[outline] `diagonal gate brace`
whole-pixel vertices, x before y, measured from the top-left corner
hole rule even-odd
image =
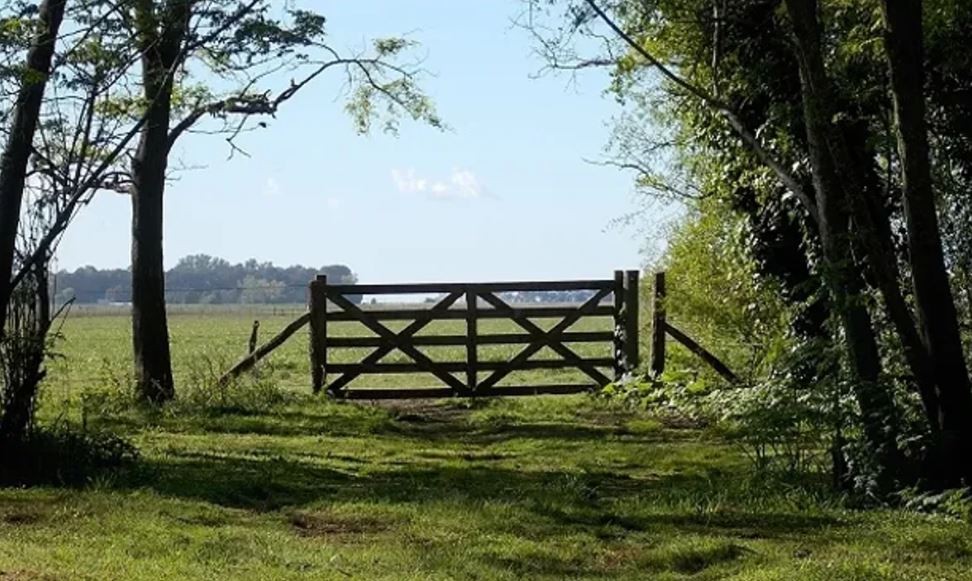
[[[611,381],[591,365],[585,363],[576,353],[561,342],[560,335],[582,317],[596,308],[603,299],[611,293],[613,289],[601,289],[575,311],[565,317],[548,331],[544,331],[509,305],[491,293],[480,293],[481,298],[506,314],[523,328],[528,331],[534,340],[503,366],[479,384],[478,390],[487,390],[493,388],[498,382],[517,369],[519,365],[546,346],[548,346],[567,360],[575,365],[600,385],[607,385]]]
[[[376,362],[396,348],[414,360],[419,367],[438,378],[458,393],[463,393],[467,390],[464,383],[449,373],[438,369],[435,363],[415,347],[410,340],[412,336],[431,322],[436,315],[452,306],[463,294],[456,292],[450,294],[399,333],[394,332],[340,294],[329,295],[328,298],[386,341],[387,345],[380,347],[361,362],[371,364]],[[327,389],[331,393],[337,393],[360,374],[358,373],[346,373],[333,382]]]

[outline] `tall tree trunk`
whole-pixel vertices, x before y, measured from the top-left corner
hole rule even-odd
[[[897,253],[894,245],[888,213],[880,193],[879,179],[873,167],[874,153],[868,148],[868,131],[858,124],[845,129],[847,156],[845,167],[839,169],[838,173],[857,195],[851,194],[852,210],[856,228],[855,238],[868,260],[868,271],[882,297],[888,317],[894,327],[900,342],[905,360],[913,375],[932,434],[937,436],[940,432],[938,391],[931,358],[921,340],[914,318],[902,291]]]
[[[174,395],[165,300],[163,254],[163,201],[168,149],[167,145],[170,99],[167,93],[160,96],[153,105],[132,164],[132,316],[134,356],[137,387],[143,398],[157,404],[171,399]]]
[[[162,8],[150,0],[139,0],[133,5],[139,44],[142,53],[143,89],[148,108],[138,147],[132,162],[132,316],[134,359],[137,387],[144,401],[160,404],[175,397],[166,313],[163,256],[163,207],[168,157],[174,75],[180,63],[182,43],[188,24],[190,2],[186,0],[172,0]]]
[[[842,136],[832,123],[832,98],[820,46],[821,36],[815,0],[786,0],[786,6],[794,29],[801,80],[804,118],[820,221],[820,235],[828,270],[826,278],[835,309],[845,331],[851,366],[855,376],[855,395],[862,413],[865,436],[877,463],[879,486],[887,490],[893,483],[901,466],[901,454],[897,444],[897,414],[892,394],[880,381],[880,359],[871,319],[860,291],[861,282],[853,264],[849,234],[852,195],[863,195],[863,191],[847,193],[838,168],[847,165],[846,146],[842,148]],[[846,156],[839,160],[835,159],[835,153]]]
[[[881,5],[885,31],[885,46],[890,75],[896,123],[897,143],[903,176],[903,204],[908,234],[909,256],[921,337],[932,360],[941,403],[940,418],[945,454],[943,466],[948,468],[948,484],[956,484],[964,476],[972,484],[972,389],[963,352],[955,305],[946,268],[934,197],[927,130],[924,84],[922,5],[921,0],[882,0]]]
[[[0,163],[0,337],[5,329],[8,306],[12,292],[11,283],[15,249],[28,164],[55,48],[56,40],[65,10],[66,0],[44,0],[39,7],[38,18],[38,30],[27,55],[26,69],[16,102],[13,119]]]

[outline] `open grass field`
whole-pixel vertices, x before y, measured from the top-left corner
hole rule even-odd
[[[211,381],[245,354],[253,320],[259,320],[261,341],[267,340],[304,312],[305,307],[295,305],[224,308],[189,306],[173,309],[169,319],[174,372],[179,383],[203,384]],[[55,350],[62,356],[52,363],[48,395],[75,398],[87,388],[98,387],[106,383],[122,383],[130,380],[131,333],[129,316],[118,309],[86,307],[69,317],[62,330],[63,338]],[[276,384],[289,390],[308,391],[310,387],[308,332],[305,328],[271,355],[263,369]],[[430,375],[415,373],[357,378],[349,387],[435,387],[440,382]],[[585,376],[571,369],[516,372],[500,384],[585,382]],[[436,361],[465,361],[465,347],[425,346],[418,348]],[[480,360],[504,361],[512,357],[522,346],[480,345]],[[330,322],[327,332],[332,336],[372,336],[371,332],[357,322]],[[465,333],[465,321],[454,320],[432,322],[416,335]],[[512,321],[493,319],[479,322],[479,333],[522,332]],[[371,349],[341,349],[328,354],[331,363],[348,363],[358,361],[369,353]],[[579,320],[571,329],[577,331],[611,330],[613,323],[607,316]],[[573,346],[582,357],[611,357],[611,345],[579,343]],[[407,362],[411,360],[401,353],[392,352],[381,362]],[[547,348],[534,355],[532,359],[560,358]],[[387,327],[397,330],[407,325],[408,321],[387,321]],[[557,319],[537,320],[540,326],[546,328],[556,323]]]
[[[947,518],[897,510],[851,510],[824,489],[756,479],[742,450],[715,431],[662,420],[584,396],[381,404],[330,402],[308,396],[306,337],[303,333],[274,356],[267,379],[285,387],[286,397],[263,410],[187,409],[161,414],[129,409],[89,409],[84,418],[90,430],[110,429],[127,437],[140,449],[141,460],[131,469],[97,478],[81,489],[0,489],[0,580],[113,579],[731,579],[827,580],[972,579],[972,525]],[[76,316],[68,321],[41,410],[44,421],[80,421],[79,403],[90,393],[125,377],[129,345],[127,319],[122,316]],[[173,349],[181,390],[205,375],[205,367],[243,354],[253,313],[228,312],[172,316]],[[261,313],[264,338],[293,317]],[[536,380],[562,381],[548,372],[537,372]]]

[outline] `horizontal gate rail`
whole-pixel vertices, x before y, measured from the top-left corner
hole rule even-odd
[[[387,363],[352,363],[328,364],[327,368],[329,373],[352,373],[358,375],[364,374],[397,373],[424,373],[428,372],[427,368],[412,362],[389,362]],[[579,366],[572,360],[544,359],[542,360],[527,360],[516,364],[515,370],[569,369]],[[455,362],[435,362],[436,369],[450,373],[467,372],[467,362]],[[511,364],[506,361],[478,361],[477,366],[477,371],[501,371]],[[614,358],[577,359],[585,365],[611,368],[614,364]]]
[[[328,339],[328,345],[333,348],[355,348],[382,347],[387,345],[388,341],[380,337],[333,337]],[[498,333],[477,335],[476,341],[480,345],[524,344],[532,342],[534,336],[527,333]],[[418,346],[465,346],[468,341],[467,335],[427,335],[423,336],[413,336],[411,340],[412,344]],[[568,343],[611,342],[614,338],[614,332],[610,331],[600,332],[566,332],[561,334],[560,338],[561,342]]]
[[[314,392],[324,390],[334,398],[369,399],[501,395],[567,394],[588,391],[607,384],[619,378],[637,366],[638,271],[616,271],[614,279],[534,282],[380,284],[374,285],[328,285],[324,275],[311,282],[311,361]],[[507,386],[500,383],[514,372],[541,369],[577,369],[589,378],[589,383]],[[443,383],[439,387],[386,389],[349,387],[353,380],[369,374],[429,374]],[[428,308],[366,308],[354,303],[349,297],[394,294],[429,294],[438,296]],[[503,293],[586,291],[586,299],[582,304],[522,305],[511,303]],[[375,334],[369,337],[328,337],[329,322],[356,321]],[[446,346],[465,347],[463,360],[435,361],[417,348],[422,346]],[[466,334],[420,335],[434,321],[465,320]],[[614,331],[569,331],[574,324],[588,317],[613,317]],[[603,343],[614,348],[610,357],[583,358],[567,344]],[[507,360],[497,361],[481,357],[480,346],[517,345],[522,348]],[[479,333],[478,320],[508,319],[520,328],[519,332]],[[372,349],[366,356],[353,363],[328,363],[329,351],[340,349]],[[390,329],[382,321],[412,321],[399,331]],[[532,359],[545,348],[561,358],[557,359]],[[533,319],[560,319],[547,329],[540,326]],[[392,352],[408,360],[382,361]],[[480,373],[490,374],[480,381]]]
[[[559,291],[571,291],[612,289],[614,285],[614,280],[589,280],[526,282],[454,283],[373,284],[333,285],[328,286],[331,292],[348,295],[417,294],[434,294],[458,292],[462,293],[469,292],[477,293],[490,292]]]
[[[400,399],[443,398],[455,396],[450,388],[433,387],[435,388],[410,388],[388,389],[361,388],[348,390],[342,394],[341,398],[353,400]],[[496,388],[489,394],[493,396],[521,396],[544,395],[567,395],[588,392],[592,389],[590,384],[548,384],[550,385],[527,386],[513,386]]]
[[[531,318],[560,318],[571,315],[576,311],[576,307],[552,306],[550,307],[520,307],[512,309],[520,316]],[[377,320],[410,320],[422,317],[429,309],[414,308],[412,309],[377,309],[364,311]],[[456,308],[437,312],[432,318],[436,320],[463,320],[468,317],[465,309]],[[480,308],[477,315],[477,319],[505,319],[511,317],[506,311],[498,309]],[[353,313],[342,311],[328,313],[328,319],[332,321],[359,321],[358,317]],[[616,313],[611,305],[600,305],[591,310],[588,316],[612,316]]]

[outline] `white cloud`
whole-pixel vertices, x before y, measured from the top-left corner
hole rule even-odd
[[[484,197],[485,191],[478,177],[471,170],[455,168],[447,179],[431,179],[419,176],[413,168],[403,170],[394,168],[391,172],[392,179],[399,192],[410,194],[418,194],[441,200],[475,199]]]
[[[426,190],[428,183],[425,179],[418,178],[414,169],[410,169],[404,170],[392,169],[392,178],[398,190],[404,193],[414,193],[423,192]]]
[[[454,169],[450,179],[453,188],[458,197],[467,198],[479,198],[483,193],[483,189],[477,176],[472,172],[468,170]]]

